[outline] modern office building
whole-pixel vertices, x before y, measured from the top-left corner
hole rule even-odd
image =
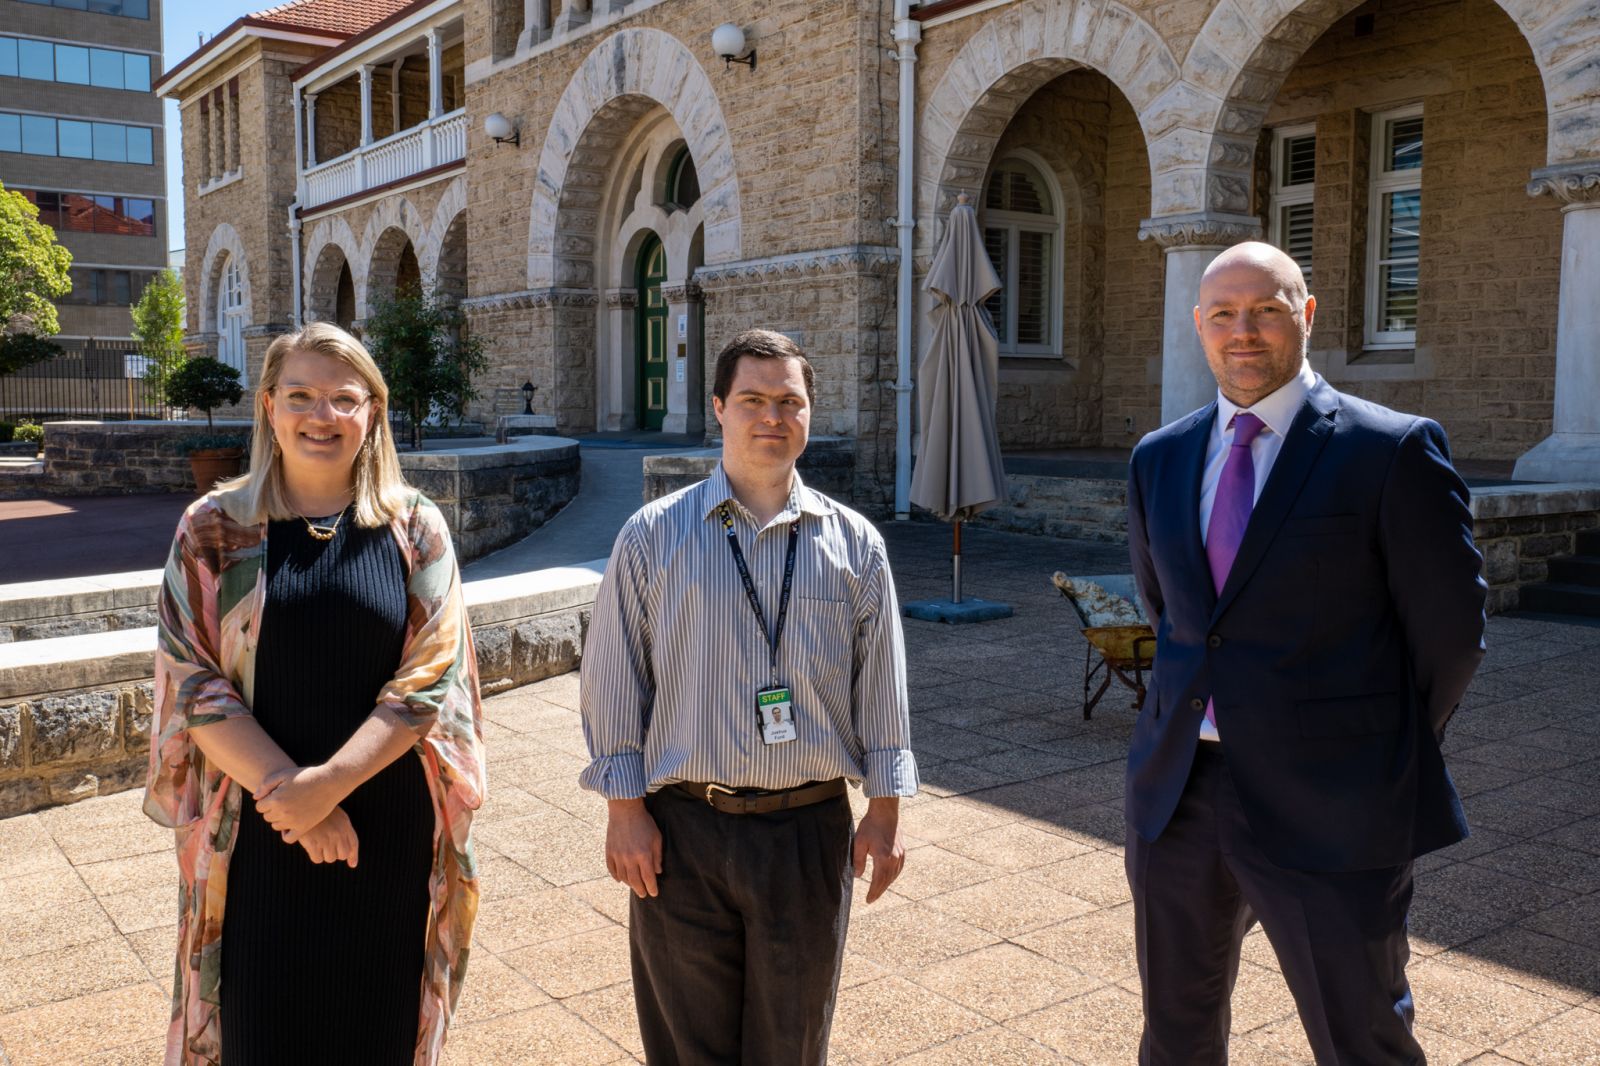
[[[108,383],[79,399],[62,399],[59,386],[37,401],[41,413],[67,413],[47,409],[107,407],[101,395],[123,394],[108,381],[123,378],[131,323],[129,309],[151,277],[168,263],[162,103],[150,89],[162,70],[161,0],[0,0],[0,182],[32,200],[73,256],[72,291],[58,302],[61,334],[54,339],[68,351],[64,366],[34,368],[26,377],[88,379]],[[7,406],[28,406],[21,380],[10,383]]]

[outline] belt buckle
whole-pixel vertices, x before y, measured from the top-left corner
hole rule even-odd
[[[715,806],[713,793],[720,793],[732,797],[737,795],[735,790],[713,783],[708,783],[705,788],[704,793],[704,797],[708,805]]]

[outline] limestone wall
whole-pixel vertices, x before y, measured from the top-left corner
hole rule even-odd
[[[138,629],[0,644],[0,818],[143,785],[152,725],[154,628]],[[463,587],[472,621],[481,689],[487,695],[577,669],[603,564],[597,563],[469,583]],[[154,585],[145,592],[154,602]]]

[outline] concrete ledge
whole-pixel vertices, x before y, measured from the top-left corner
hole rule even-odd
[[[0,644],[151,626],[155,621],[154,613],[162,570],[150,570],[86,577],[0,585]]]
[[[1550,558],[1575,552],[1577,533],[1600,528],[1600,483],[1559,482],[1542,484],[1518,484],[1480,488],[1473,491],[1474,539],[1484,558],[1484,576],[1489,586],[1488,609],[1492,614],[1516,609],[1520,606],[1522,587],[1547,580]]]
[[[142,785],[150,738],[156,629],[145,627],[0,644],[0,817]],[[593,605],[606,561],[595,562],[466,583],[463,590],[471,618],[482,693],[487,695],[568,672],[578,667]],[[155,596],[155,582],[140,585],[136,579],[158,571],[98,578],[109,587],[64,593],[81,597]],[[32,602],[23,596],[12,596],[11,603]],[[38,586],[70,584],[41,581]]]
[[[1559,482],[1540,484],[1518,484],[1486,487],[1473,490],[1471,508],[1474,519],[1506,518],[1600,510],[1600,483]]]

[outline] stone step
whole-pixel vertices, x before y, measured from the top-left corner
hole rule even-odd
[[[1518,604],[1519,610],[1555,614],[1568,614],[1600,618],[1600,588],[1568,583],[1549,582],[1526,586],[1521,590]]]
[[[1553,583],[1560,583],[1582,585],[1594,588],[1600,588],[1600,554],[1587,554],[1585,555],[1561,556],[1550,558],[1548,565],[1548,580]]]

